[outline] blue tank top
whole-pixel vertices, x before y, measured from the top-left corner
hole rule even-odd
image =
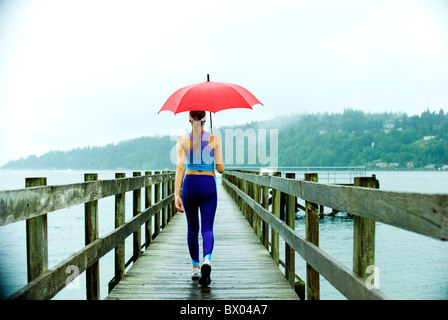
[[[193,148],[186,150],[186,170],[209,171],[214,171],[214,151],[209,146],[208,142],[210,137],[210,133],[203,131],[201,134],[201,150],[196,154],[194,153]],[[193,141],[192,137],[192,133],[190,133],[190,140]]]

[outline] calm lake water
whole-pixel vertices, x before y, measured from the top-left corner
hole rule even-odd
[[[444,242],[376,222],[376,239],[375,264],[379,273],[379,289],[394,299],[441,299],[448,300],[448,242]],[[0,227],[0,299],[5,299],[27,283],[26,262],[25,222],[23,221]],[[84,206],[76,206],[48,214],[49,268],[53,266],[84,247]],[[382,190],[429,193],[448,193],[448,172],[424,171],[403,172],[399,171],[372,171],[367,174],[376,174]],[[349,268],[352,269],[353,231],[353,220],[342,213],[332,217],[327,216],[320,220],[320,247]],[[47,177],[47,185],[54,185],[83,182],[85,171],[9,171],[0,170],[0,190],[25,188],[25,177]],[[100,237],[111,231],[114,226],[114,197],[99,200],[99,217]],[[100,277],[101,289],[100,294],[102,299],[106,297],[108,283],[113,277],[113,250],[100,260]],[[85,299],[85,275],[84,272],[72,286],[64,289],[53,299]],[[346,299],[321,276],[321,299]],[[300,256],[296,254],[296,272],[302,279],[306,278],[305,263]],[[126,220],[130,219],[132,214],[132,193],[127,193],[126,198]],[[305,236],[305,218],[299,214],[296,224],[296,231]],[[113,179],[116,171],[97,171],[99,179]],[[132,256],[132,236],[126,242],[126,261]],[[132,172],[128,171],[125,176],[132,176]]]

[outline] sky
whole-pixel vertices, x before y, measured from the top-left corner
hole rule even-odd
[[[251,91],[262,103],[251,110],[228,110],[213,114],[213,127],[223,127],[295,114],[314,113],[339,113],[348,108],[370,112],[405,112],[409,115],[430,111],[448,110],[448,1],[444,0],[255,0],[197,1],[103,0],[0,0],[0,165],[32,154],[41,155],[49,151],[103,145],[144,136],[184,134],[189,127],[186,114],[158,113],[159,109],[173,92],[184,86],[205,81],[208,73],[212,81],[236,83]]]

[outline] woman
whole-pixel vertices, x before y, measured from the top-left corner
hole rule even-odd
[[[208,286],[210,282],[211,267],[210,262],[214,243],[213,226],[217,203],[216,179],[214,169],[214,162],[216,162],[216,168],[219,173],[223,173],[224,167],[221,142],[217,136],[210,134],[203,129],[207,113],[203,111],[191,111],[188,116],[192,127],[192,133],[179,138],[177,142],[177,163],[175,181],[175,205],[178,211],[186,213],[188,228],[187,240],[191,259],[193,264],[192,278],[199,281],[202,286]],[[199,231],[199,209],[201,216],[201,230],[203,242],[203,262],[200,268],[198,239]],[[182,189],[182,197],[180,197],[180,191],[184,174],[184,163],[186,159],[186,166],[185,176]]]

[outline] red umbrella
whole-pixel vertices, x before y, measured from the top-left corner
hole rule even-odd
[[[175,114],[188,111],[209,111],[211,121],[211,112],[215,113],[222,110],[237,108],[246,108],[250,109],[257,104],[262,104],[255,96],[246,89],[238,85],[229,83],[209,81],[209,75],[206,76],[208,81],[183,87],[174,92],[168,99],[159,111],[170,111]]]

